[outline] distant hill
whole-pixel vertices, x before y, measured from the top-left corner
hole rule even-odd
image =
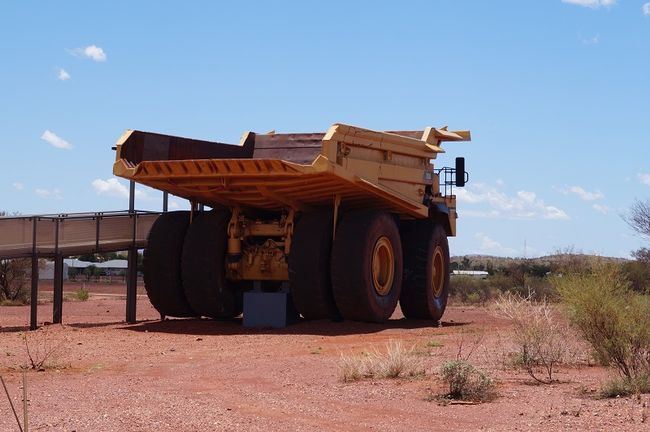
[[[598,261],[622,263],[630,260],[616,257],[607,257],[585,254],[557,254],[532,258],[516,258],[486,255],[476,254],[470,254],[461,256],[451,256],[451,263],[462,264],[468,260],[471,268],[480,267],[485,267],[490,263],[494,268],[507,267],[516,264],[525,262],[531,265],[548,266],[574,261],[590,262]]]

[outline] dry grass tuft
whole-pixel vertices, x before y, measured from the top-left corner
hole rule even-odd
[[[407,349],[403,346],[402,342],[392,340],[387,343],[385,353],[376,349],[368,353],[363,353],[359,355],[351,355],[341,354],[339,362],[339,376],[342,381],[347,382],[355,381],[367,378],[390,378],[421,377],[425,375],[425,370],[421,363],[415,356],[413,348]]]

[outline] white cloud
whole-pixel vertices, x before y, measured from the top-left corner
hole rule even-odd
[[[637,176],[638,179],[640,183],[647,185],[650,185],[650,174],[648,173],[639,173]]]
[[[650,2],[643,4],[642,9],[643,15],[648,16],[650,16]]]
[[[129,191],[128,187],[121,183],[115,178],[110,178],[106,180],[100,179],[93,180],[91,184],[95,191],[99,195],[104,195],[117,198],[129,198]],[[141,199],[147,199],[149,198],[145,192],[138,189],[135,192],[135,197]]]
[[[469,209],[462,211],[463,215],[478,217],[495,218],[524,219],[536,219],[565,220],[570,218],[564,211],[554,206],[548,205],[533,192],[521,190],[517,192],[515,196],[510,196],[496,187],[490,186],[483,183],[474,183],[463,189],[457,189],[456,194],[459,202],[463,202],[469,204],[485,204],[491,207],[487,210],[479,209]]]
[[[590,192],[579,186],[572,186],[568,188],[560,189],[560,193],[561,192],[566,195],[571,194],[578,196],[581,200],[586,201],[593,201],[598,200],[604,198],[604,195],[600,191]]]
[[[49,130],[47,130],[42,134],[41,139],[42,139],[51,145],[57,148],[66,149],[71,149],[72,145],[68,142]]]
[[[115,197],[124,198],[128,198],[129,194],[128,188],[124,185],[119,182],[116,178],[110,178],[106,180],[98,179],[92,180],[92,185],[98,195],[105,195]]]
[[[104,62],[107,60],[107,56],[103,49],[95,45],[90,45],[85,47],[73,49],[71,52],[75,56],[88,58],[94,61],[99,62]]]
[[[608,206],[599,204],[593,204],[592,207],[597,211],[603,214],[607,214],[609,211],[610,210]]]
[[[12,184],[15,189],[19,190],[23,190],[24,188],[24,184],[20,182],[15,182]]]
[[[176,201],[173,200],[168,202],[168,208],[171,209],[178,209],[179,207],[179,203]]]
[[[480,232],[475,234],[475,238],[480,239],[480,244],[478,248],[480,252],[490,254],[494,253],[508,255],[513,255],[517,252],[515,249],[502,246],[501,242],[494,240],[483,233]]]
[[[47,190],[49,189],[36,188],[35,191],[36,195],[42,198],[47,199],[51,199],[62,200],[63,198],[59,189]]]
[[[587,45],[594,45],[599,43],[599,35],[596,35],[592,37],[587,37],[579,36],[579,39],[582,44]]]
[[[71,78],[70,74],[66,71],[64,69],[60,68],[58,74],[57,79],[61,81],[65,81],[70,79]]]
[[[618,0],[562,0],[563,3],[573,4],[585,7],[594,8],[598,8],[602,6],[608,7],[616,4]]]

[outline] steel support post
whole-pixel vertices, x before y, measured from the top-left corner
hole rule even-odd
[[[36,330],[37,328],[38,285],[39,278],[38,269],[38,258],[36,244],[38,218],[36,217],[31,218],[32,224],[32,253],[31,258],[32,258],[31,281],[30,306],[30,330]]]
[[[138,253],[137,249],[133,248],[128,251],[127,287],[126,312],[126,319],[127,323],[136,323],[137,292],[137,269]]]
[[[132,180],[130,180],[129,185],[129,212],[133,212],[135,208],[135,182]]]
[[[136,322],[137,292],[137,266],[138,252],[135,247],[137,228],[137,217],[135,213],[135,182],[131,180],[130,182],[129,197],[129,210],[132,220],[132,246],[128,253],[127,285],[126,306],[126,323],[132,323]]]
[[[31,260],[32,260],[31,275],[31,283],[30,306],[30,330],[36,330],[38,325],[37,322],[38,291],[39,274],[38,261],[38,257],[33,253]]]
[[[54,282],[53,305],[53,318],[52,322],[58,324],[62,323],[63,290],[63,256],[60,254],[56,254],[54,262]]]

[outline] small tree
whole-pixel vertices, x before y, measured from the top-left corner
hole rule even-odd
[[[630,208],[629,213],[624,218],[633,230],[645,237],[650,238],[650,199],[644,201],[636,200]]]
[[[632,252],[632,256],[638,260],[638,261],[650,264],[650,249],[646,248],[641,248],[637,250]]]
[[[84,269],[84,275],[86,276],[86,280],[89,281],[93,277],[98,277],[100,274],[100,270],[97,266],[93,265],[90,265]]]
[[[27,288],[29,277],[29,273],[31,266],[31,259],[20,258],[22,259],[8,259],[0,260],[0,301],[6,301],[17,302],[25,304],[29,299],[29,292]]]

